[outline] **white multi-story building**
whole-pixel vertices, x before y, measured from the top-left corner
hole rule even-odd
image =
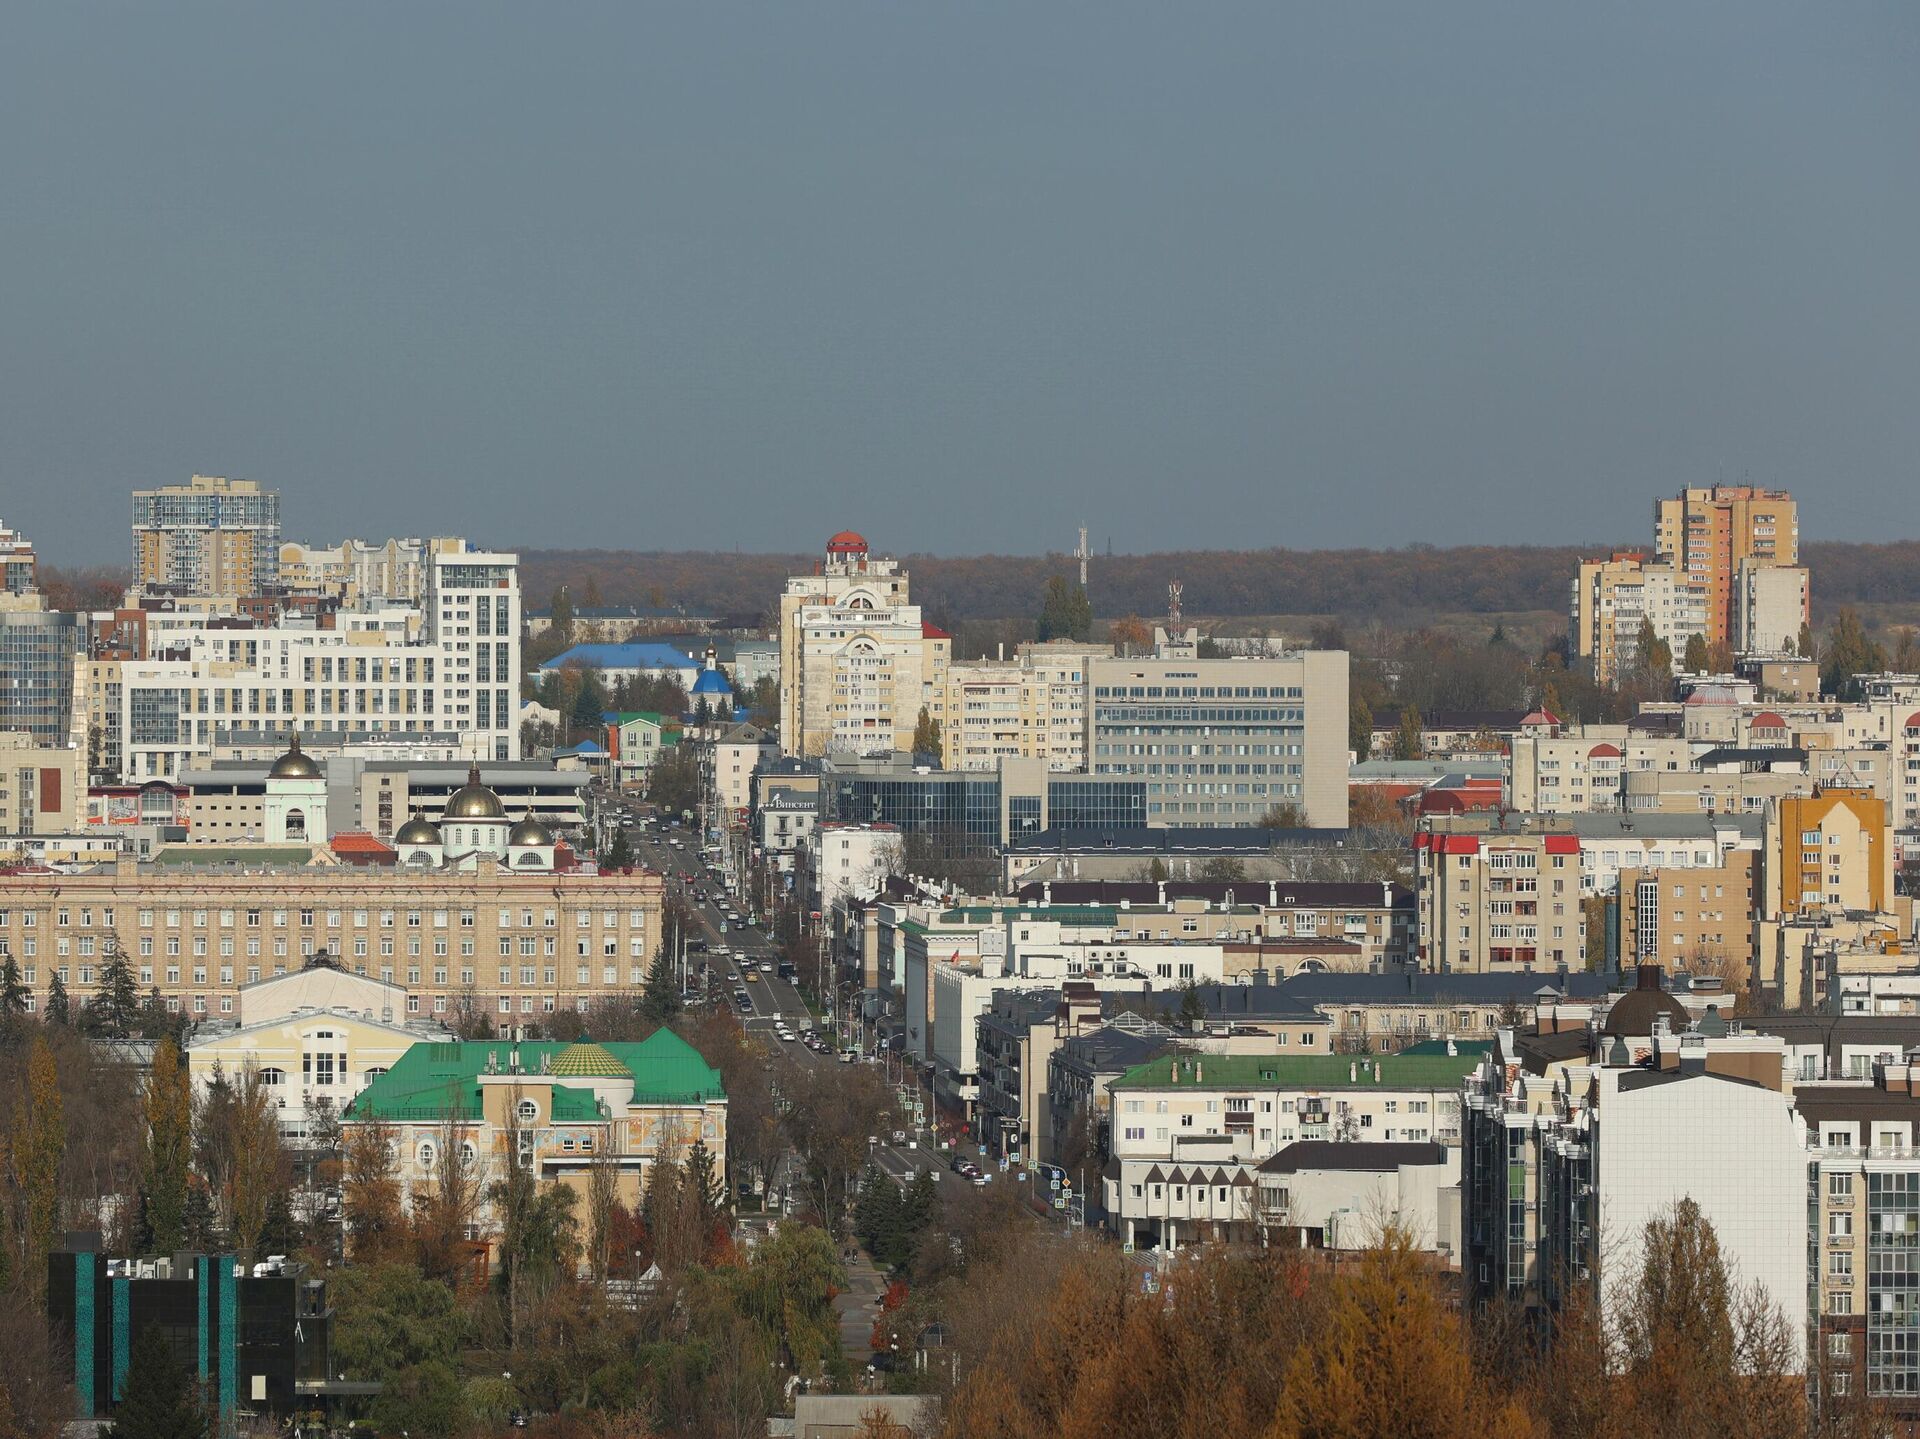
[[[150,651],[159,657],[119,662],[118,718],[120,777],[133,782],[176,776],[189,765],[208,761],[228,731],[269,729],[387,733],[458,733],[468,758],[507,759],[515,756],[520,654],[519,592],[516,555],[463,548],[433,554],[420,608],[393,606],[336,614],[334,626],[228,627],[233,622],[207,618],[169,629]]]
[[[1810,581],[1808,568],[1747,560],[1740,563],[1734,580],[1733,647],[1739,653],[1781,654],[1794,652],[1803,626],[1810,620]]]
[[[280,582],[291,592],[334,596],[351,605],[371,599],[395,600],[417,605],[424,600],[430,556],[443,552],[458,552],[464,542],[454,537],[392,538],[375,544],[351,538],[332,548],[289,542],[280,545]]]
[[[1512,739],[1506,762],[1505,798],[1510,809],[1551,815],[1621,810],[1627,774],[1640,771],[1677,772],[1688,769],[1693,748],[1684,738],[1635,732],[1627,725],[1571,726],[1548,733],[1523,731]]]
[[[1154,657],[1093,658],[1089,668],[1087,763],[1092,774],[1145,776],[1149,825],[1250,827],[1278,805],[1298,805],[1310,827],[1347,827],[1348,715],[1348,655],[1343,651],[1305,651],[1278,658],[1197,659],[1182,655],[1192,648],[1190,634],[1184,642],[1164,645]]]
[[[828,542],[826,560],[815,574],[791,577],[780,602],[781,743],[786,754],[879,756],[910,750],[921,709],[943,721],[950,636],[926,622],[909,598],[908,577],[895,560],[872,557],[863,537],[842,531]]]

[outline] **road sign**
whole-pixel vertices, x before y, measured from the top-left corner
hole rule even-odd
[[[1050,1177],[1050,1186],[1053,1190],[1057,1191],[1062,1188],[1062,1179],[1057,1173]]]
[[[1122,1248],[1123,1254],[1130,1255],[1135,1252],[1135,1246],[1130,1242],[1124,1242]]]
[[[1061,1198],[1056,1198],[1052,1201],[1054,1210],[1064,1210],[1066,1206],[1065,1200]]]

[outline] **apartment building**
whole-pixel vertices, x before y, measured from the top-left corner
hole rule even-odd
[[[0,594],[20,596],[37,592],[37,558],[31,540],[0,522]]]
[[[110,776],[132,782],[172,777],[211,758],[230,732],[264,728],[367,732],[416,736],[453,732],[463,735],[469,757],[503,761],[518,754],[517,722],[520,643],[517,555],[459,548],[432,555],[423,610],[394,606],[337,614],[333,628],[260,627],[215,619],[174,630],[166,647],[140,660],[98,661],[89,680],[103,696],[117,684],[118,704],[113,744],[99,751],[118,750]]]
[[[1434,973],[1494,973],[1516,970],[1578,968],[1584,965],[1586,940],[1581,890],[1579,839],[1570,832],[1455,832],[1447,827],[1428,827],[1414,835],[1419,967]]]
[[[1176,1054],[1142,1064],[1111,1083],[1112,1157],[1102,1178],[1108,1223],[1133,1248],[1173,1250],[1184,1244],[1257,1241],[1260,1223],[1256,1196],[1261,1165],[1297,1141],[1459,1144],[1461,1084],[1479,1061],[1470,1052],[1383,1057]]]
[[[752,805],[753,777],[760,765],[778,756],[779,748],[775,738],[751,723],[739,723],[722,728],[707,748],[707,761],[710,768],[709,790],[718,813],[715,818],[725,823],[740,824],[745,822]]]
[[[1673,773],[1685,770],[1691,761],[1691,745],[1681,737],[1640,732],[1625,724],[1543,728],[1515,735],[1507,757],[1504,796],[1508,808],[1525,813],[1564,814],[1621,810],[1632,775]]]
[[[1087,761],[1093,775],[1142,777],[1146,782],[1147,824],[1181,827],[1254,827],[1276,806],[1298,806],[1310,827],[1338,829],[1347,826],[1348,658],[1344,651],[1308,651],[1278,658],[1193,659],[1168,656],[1095,658],[1090,662]]]
[[[1601,684],[1614,684],[1639,661],[1639,640],[1642,624],[1651,624],[1653,634],[1677,657],[1693,634],[1710,633],[1713,598],[1710,587],[1691,576],[1684,566],[1639,552],[1621,551],[1602,559],[1582,561],[1572,585],[1570,632],[1572,651]]]
[[[1696,974],[1717,973],[1731,992],[1746,993],[1751,980],[1754,920],[1759,900],[1760,853],[1755,849],[1738,848],[1721,851],[1715,864],[1671,868],[1626,866],[1618,869],[1615,889],[1618,899],[1621,963],[1660,965]]]
[[[1825,911],[1880,911],[1887,908],[1894,894],[1895,857],[1887,805],[1880,797],[1865,789],[1835,787],[1782,798],[1767,815],[1764,918]]]
[[[1709,487],[1687,487],[1677,497],[1660,499],[1655,504],[1655,550],[1671,558],[1692,585],[1705,589],[1707,601],[1707,639],[1732,644],[1737,635],[1736,616],[1739,607],[1740,569],[1799,565],[1797,505],[1788,491],[1749,486],[1716,485]],[[1777,650],[1781,642],[1769,634],[1762,649]],[[1797,640],[1798,624],[1791,631]]]
[[[883,756],[910,750],[920,710],[945,724],[946,672],[951,655],[951,637],[922,619],[920,608],[910,602],[908,576],[895,559],[872,557],[865,538],[845,530],[828,540],[825,562],[810,575],[790,577],[780,601],[781,743],[786,754],[817,756],[836,754]]]
[[[1748,559],[1737,564],[1734,579],[1730,642],[1740,654],[1789,654],[1796,649],[1803,627],[1811,621],[1810,578],[1807,568]]]
[[[1807,1163],[1792,1097],[1782,1090],[1782,1047],[1777,1039],[1746,1035],[1713,1014],[1693,1028],[1679,1001],[1661,991],[1657,969],[1642,969],[1639,988],[1618,1000],[1596,1033],[1564,1035],[1570,1052],[1553,1063],[1545,1051],[1528,1058],[1509,1032],[1487,1053],[1464,1087],[1462,1155],[1463,1276],[1469,1301],[1505,1300],[1545,1314],[1561,1309],[1576,1288],[1595,1294],[1608,1323],[1619,1313],[1641,1264],[1640,1238],[1647,1223],[1690,1198],[1713,1224],[1728,1265],[1778,1305],[1795,1340],[1804,1333],[1807,1310]]]
[[[1015,659],[951,662],[946,669],[946,690],[939,716],[942,721],[942,764],[950,770],[994,770],[1004,758],[1035,760],[1055,772],[1080,771],[1086,763],[1086,712],[1091,661],[1112,656],[1111,646],[1056,641],[1020,646]]]
[[[76,726],[85,731],[85,686],[76,677],[86,640],[77,615],[45,609],[39,595],[18,596],[18,604],[0,603],[0,682],[0,732],[23,732],[43,746],[62,745],[74,738]]]
[[[177,589],[187,594],[235,596],[261,594],[279,582],[280,496],[254,482],[196,475],[186,484],[134,491],[132,498],[133,570],[135,587],[154,585]]]
[[[417,605],[424,604],[431,554],[460,548],[464,542],[451,537],[391,538],[379,543],[348,539],[333,547],[311,546],[295,542],[283,543],[279,550],[279,581],[291,594],[329,596],[350,607],[370,599],[384,599]]]

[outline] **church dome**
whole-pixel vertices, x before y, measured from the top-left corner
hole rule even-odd
[[[550,830],[530,813],[512,827],[508,837],[508,845],[545,847],[554,845],[554,837]]]
[[[425,819],[415,815],[406,822],[394,836],[395,845],[422,845],[434,846],[442,844],[442,837],[438,828]]]
[[[451,795],[446,805],[443,818],[447,820],[502,820],[506,818],[504,806],[495,792],[481,783],[478,765],[472,765],[469,771],[467,783]]]
[[[292,735],[290,748],[275,761],[269,771],[269,779],[308,779],[320,777],[320,770],[314,760],[302,751],[298,734]]]
[[[1651,1036],[1658,1018],[1664,1016],[1671,1031],[1676,1034],[1686,1030],[1692,1019],[1684,1006],[1662,987],[1663,972],[1660,966],[1642,963],[1636,970],[1636,987],[1623,995],[1612,1004],[1600,1029],[1601,1036],[1635,1038]]]
[[[552,1061],[550,1072],[554,1077],[599,1078],[632,1078],[632,1072],[600,1044],[582,1040],[569,1045],[558,1053]]]
[[[693,685],[692,692],[693,696],[708,695],[716,695],[731,696],[731,689],[722,673],[717,669],[710,668],[702,671]]]

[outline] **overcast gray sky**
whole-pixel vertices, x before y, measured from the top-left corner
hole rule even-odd
[[[497,544],[810,549],[843,524],[896,551],[1065,550],[1081,517],[1117,550],[1639,537],[1656,493],[1722,478],[1792,486],[1812,537],[1920,534],[1920,5],[1741,3],[993,4],[190,4],[11,6],[0,46],[0,510],[54,561],[125,560],[129,489],[211,472],[277,485],[292,537],[462,531]]]

